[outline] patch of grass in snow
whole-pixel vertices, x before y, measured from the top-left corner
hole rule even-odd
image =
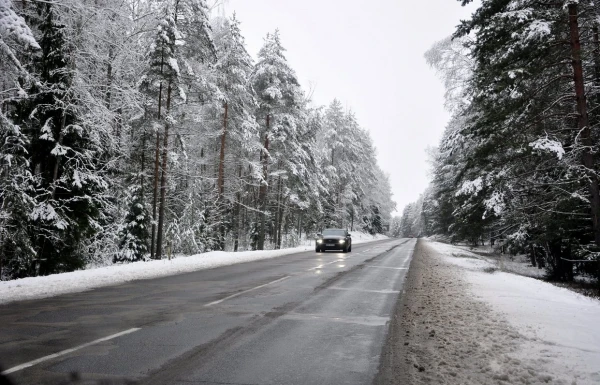
[[[475,259],[479,259],[475,257],[467,254],[457,253],[452,253],[452,256],[458,258]]]
[[[475,247],[464,244],[455,244],[451,245],[448,241],[440,240],[446,251],[446,255],[458,258],[471,260],[478,259],[489,263],[496,266],[479,269],[479,271],[483,271],[491,274],[497,271],[501,271],[532,278],[542,281],[547,282],[559,287],[565,288],[583,295],[594,298],[600,299],[600,284],[593,278],[589,277],[575,276],[573,282],[564,282],[548,281],[547,276],[546,269],[538,267],[532,266],[529,257],[524,254],[513,255],[500,253],[489,245]],[[453,250],[462,249],[466,253],[457,252]]]
[[[568,289],[588,297],[594,298],[600,300],[600,292],[599,285],[592,281],[580,280],[576,279],[582,277],[576,277],[575,281],[571,282],[567,282],[547,281],[555,286],[556,286]]]

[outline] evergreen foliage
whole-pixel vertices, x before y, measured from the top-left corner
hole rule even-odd
[[[130,2],[93,1],[20,2],[0,0],[0,267],[2,279],[81,269],[90,263],[130,262],[162,257],[170,252],[191,254],[214,250],[246,250],[296,246],[302,236],[311,236],[328,226],[382,232],[388,227],[394,207],[388,178],[377,166],[375,149],[367,131],[335,100],[329,108],[311,105],[286,57],[279,31],[268,34],[255,62],[245,48],[239,19],[211,18],[205,0],[169,0]]]
[[[596,272],[600,253],[598,231],[600,211],[598,191],[598,142],[600,65],[597,2],[539,2],[524,0],[484,0],[470,20],[462,21],[452,38],[436,43],[426,55],[428,62],[437,70],[447,87],[446,104],[453,116],[433,157],[433,182],[420,203],[406,207],[402,221],[404,235],[416,234],[409,221],[419,217],[418,234],[443,235],[455,242],[466,242],[473,245],[486,241],[504,251],[530,254],[531,260],[546,267],[550,278],[561,280],[572,279],[575,259],[580,271]]]

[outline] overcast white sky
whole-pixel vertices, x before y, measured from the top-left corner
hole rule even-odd
[[[443,106],[443,88],[434,71],[427,66],[422,54],[435,42],[451,34],[460,20],[468,17],[475,9],[473,5],[463,8],[457,0],[308,0],[298,1],[276,0],[228,0],[225,7],[227,15],[236,12],[249,51],[255,58],[267,33],[279,28],[283,45],[287,50],[287,58],[306,91],[314,87],[313,101],[319,105],[328,105],[335,97],[355,112],[361,126],[369,130],[377,148],[379,164],[390,177],[395,200],[400,213],[406,204],[416,200],[428,185],[429,179],[426,147],[437,145],[449,116]]]

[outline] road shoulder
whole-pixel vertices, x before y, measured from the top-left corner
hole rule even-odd
[[[560,363],[561,356],[546,355],[539,349],[533,357],[531,346],[543,347],[546,341],[531,336],[508,319],[510,313],[482,297],[474,294],[473,290],[492,290],[494,285],[484,278],[482,286],[476,286],[464,263],[453,262],[424,239],[418,241],[403,291],[396,306],[385,345],[382,352],[379,373],[374,384],[432,384],[436,383],[455,384],[589,384],[594,383],[594,373],[585,373],[575,366],[570,370],[563,369],[559,372],[553,369],[554,363]]]

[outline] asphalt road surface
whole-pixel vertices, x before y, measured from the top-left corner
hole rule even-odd
[[[352,253],[329,252],[325,253],[305,252],[272,259],[240,264],[156,279],[146,280],[74,294],[0,306],[0,364],[14,384],[64,384],[73,382],[84,384],[123,384],[127,383],[156,384],[370,384],[378,371],[379,359],[395,304],[402,290],[416,240],[397,239],[354,245]]]

